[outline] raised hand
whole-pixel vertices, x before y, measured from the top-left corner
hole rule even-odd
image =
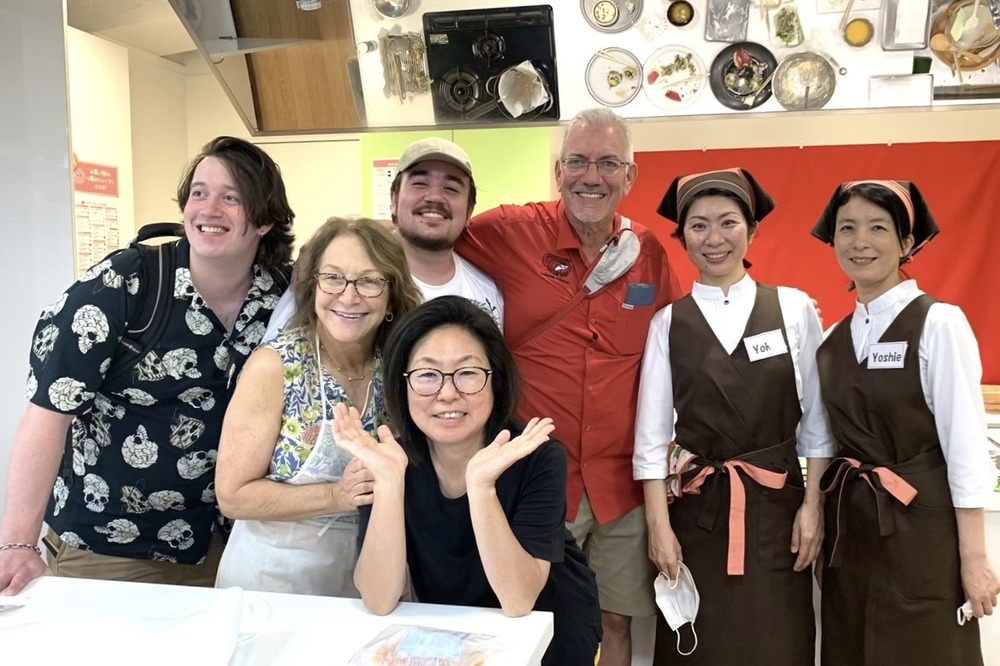
[[[512,439],[509,430],[503,430],[493,442],[476,453],[469,462],[466,469],[466,486],[493,486],[501,474],[517,461],[527,456],[548,440],[554,426],[551,418],[533,418],[528,423],[520,435]]]
[[[408,461],[407,455],[395,439],[390,429],[384,425],[377,429],[377,439],[372,437],[363,427],[358,410],[353,406],[348,408],[344,403],[338,403],[333,409],[332,432],[338,446],[348,451],[370,471],[376,484],[380,481],[399,480],[403,477]]]

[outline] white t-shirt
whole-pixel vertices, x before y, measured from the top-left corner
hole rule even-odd
[[[429,285],[413,277],[425,301],[445,295],[456,295],[465,297],[477,304],[494,319],[502,331],[503,327],[504,305],[503,298],[494,281],[476,267],[463,259],[457,254],[453,253],[455,264],[455,276],[443,285]],[[291,318],[295,312],[293,291],[291,287],[282,295],[271,317],[263,339],[264,343],[272,340]]]
[[[452,295],[462,296],[474,302],[495,320],[498,326],[503,330],[504,303],[503,298],[494,281],[483,272],[453,252],[455,264],[455,274],[452,279],[442,285],[429,285],[414,277],[415,282],[422,293],[425,302],[441,296]]]

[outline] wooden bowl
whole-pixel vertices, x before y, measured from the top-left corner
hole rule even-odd
[[[994,63],[1000,56],[1000,31],[989,24],[983,34],[972,47],[960,47],[971,55],[961,54],[957,56],[958,68],[963,71],[976,71],[984,68]],[[949,31],[956,14],[959,10],[973,5],[976,0],[956,0],[942,10],[935,19],[931,27],[930,34],[935,35],[942,32],[950,38]],[[952,51],[940,51],[932,48],[930,49],[939,60],[949,68],[954,68],[956,59]]]

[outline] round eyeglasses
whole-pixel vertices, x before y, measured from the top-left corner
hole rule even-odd
[[[358,295],[367,298],[374,298],[380,296],[388,285],[388,280],[382,277],[366,276],[353,279],[348,279],[342,275],[334,273],[316,273],[315,278],[320,289],[327,294],[334,295],[342,294],[346,289],[348,284],[353,284]]]
[[[588,170],[591,165],[596,165],[597,171],[603,175],[613,175],[617,173],[624,167],[629,165],[630,163],[614,159],[589,160],[573,157],[575,158],[564,158],[559,161],[567,173],[582,173]]]
[[[460,368],[450,373],[444,373],[439,370],[431,368],[419,368],[403,373],[411,389],[420,396],[434,396],[443,389],[445,378],[451,378],[453,385],[458,392],[467,395],[479,393],[484,389],[489,378],[493,371],[486,368],[472,366]]]

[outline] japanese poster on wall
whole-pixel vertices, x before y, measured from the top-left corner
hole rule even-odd
[[[396,174],[398,166],[398,159],[376,159],[372,161],[373,205],[373,218],[379,220],[391,220],[390,197],[391,185]]]
[[[118,200],[118,167],[78,161],[75,152],[72,157],[72,168],[74,187],[75,264],[78,277],[108,254],[121,246]]]

